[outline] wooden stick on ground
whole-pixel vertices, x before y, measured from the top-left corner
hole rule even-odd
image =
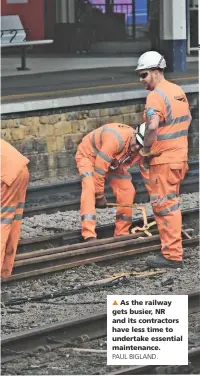
[[[106,353],[107,355],[107,350],[100,349],[96,349],[80,348],[72,348],[69,350],[72,350],[78,352],[82,352],[97,353]]]
[[[183,235],[185,235],[186,238],[191,239],[193,238],[186,232],[186,231],[182,229],[181,231]]]

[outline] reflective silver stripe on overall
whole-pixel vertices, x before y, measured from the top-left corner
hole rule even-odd
[[[116,220],[122,220],[128,222],[132,222],[132,217],[125,216],[122,214],[118,214],[120,215],[116,215]]]
[[[22,220],[23,215],[21,214],[16,214],[13,219],[14,220]]]
[[[1,224],[12,224],[13,220],[12,218],[1,218],[0,221]]]
[[[90,214],[85,214],[81,216],[81,220],[83,221],[84,220],[96,220],[96,215]]]
[[[11,223],[15,220],[22,220],[23,216],[22,214],[17,214],[13,217],[15,218],[1,218],[0,221],[1,224],[13,224]]]
[[[109,163],[110,163],[114,160],[111,158],[107,155],[101,151],[99,151],[98,153],[98,157],[99,156],[104,160]]]
[[[83,178],[91,176],[93,176],[93,172],[84,172],[86,173],[82,173],[80,176],[81,180],[83,180]]]
[[[106,175],[106,172],[103,170],[97,167],[96,168],[95,166],[94,171],[98,173],[99,175],[104,176]]]
[[[16,206],[9,206],[1,207],[0,211],[2,212],[0,213],[4,213],[7,212],[12,213],[16,211],[16,209],[24,208],[24,202],[18,202],[20,203]]]
[[[170,102],[166,94],[159,88],[154,90],[156,92],[162,97],[164,101],[166,106],[167,114],[166,120],[159,123],[159,127],[162,127],[170,125],[176,124],[189,120],[189,114],[181,116],[180,117],[172,118],[172,110]],[[172,138],[170,139],[179,137],[186,134],[181,134],[181,135],[174,137],[169,137]],[[178,133],[177,131],[176,133]],[[162,140],[161,138],[160,140]]]
[[[1,207],[1,213],[12,213],[16,211],[16,206],[10,206],[6,207]]]
[[[153,210],[154,214],[158,216],[165,216],[169,214],[174,211],[178,210],[180,206],[178,203],[174,205],[169,208],[166,208],[158,212],[156,210],[155,211],[153,207]]]
[[[159,123],[159,127],[163,127],[169,125],[171,125],[186,121],[189,121],[189,115],[185,115],[178,117],[168,121],[163,121]]]
[[[177,195],[176,193],[171,193],[169,194],[168,194],[161,198],[159,195],[150,195],[150,202],[154,202],[158,203],[163,202],[169,199],[172,199],[178,196]]]
[[[100,149],[102,146],[102,141],[103,133],[105,132],[109,132],[113,134],[117,139],[119,143],[119,153],[122,152],[122,151],[124,147],[124,142],[120,135],[119,135],[117,131],[111,128],[108,128],[106,125],[102,130],[100,134]],[[96,155],[100,153],[96,145],[95,138],[95,132],[92,137],[92,144],[95,156]],[[99,155],[103,158],[105,157],[111,159],[108,156],[103,153]]]
[[[96,146],[95,139],[95,132],[92,136],[92,140],[90,141],[92,141],[92,145],[94,153],[96,156],[99,152],[99,151]]]
[[[102,130],[100,136],[100,143],[102,147],[102,137],[104,132],[109,132],[113,134],[117,139],[119,143],[119,153],[121,153],[124,147],[124,142],[119,133],[115,130],[111,128],[108,128],[106,125]]]
[[[183,136],[187,136],[188,134],[188,129],[184,129],[186,130],[183,130],[172,133],[160,135],[158,133],[157,138],[158,141],[165,140],[173,139],[178,138]]]

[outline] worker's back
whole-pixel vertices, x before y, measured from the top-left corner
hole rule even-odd
[[[86,135],[79,146],[79,151],[81,148],[83,152],[90,156],[94,158],[101,149],[105,146],[107,150],[112,150],[111,154],[116,154],[118,159],[122,155],[127,152],[130,142],[132,136],[134,132],[133,128],[127,125],[119,123],[112,123],[110,124],[106,124],[100,127]]]
[[[186,96],[181,87],[163,79],[156,87],[153,91],[148,94],[146,106],[147,110],[153,108],[157,110],[160,116],[160,122],[157,133],[157,139],[152,146],[152,152],[162,152],[161,156],[153,159],[152,160],[151,164],[169,163],[187,161],[188,157],[188,130],[190,122],[190,116],[189,105]]]
[[[7,142],[6,141],[1,139],[1,181],[5,183],[9,186],[10,186],[19,174],[23,169],[29,162],[29,160],[18,151],[11,145]]]

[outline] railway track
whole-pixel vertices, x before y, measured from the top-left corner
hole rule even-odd
[[[156,229],[154,229],[151,237],[141,237],[142,232],[119,237],[112,237],[101,239],[87,243],[80,243],[53,248],[51,248],[17,254],[15,261],[13,273],[11,277],[2,280],[2,283],[8,283],[14,281],[21,280],[64,270],[87,264],[103,262],[111,262],[129,257],[137,256],[146,253],[160,251],[160,238]],[[188,237],[183,234],[183,247],[194,246],[199,245],[199,236]],[[182,212],[185,220],[189,216],[193,218],[197,217],[199,213],[198,208]]]
[[[138,239],[133,238],[129,240],[125,239],[119,239],[122,241],[113,241],[113,238],[106,239],[106,242],[101,241],[95,242],[84,248],[82,244],[78,244],[73,246],[66,246],[58,248],[55,248],[43,251],[39,251],[40,255],[34,253],[28,257],[24,254],[27,258],[19,258],[15,261],[14,272],[11,277],[3,279],[2,283],[25,279],[51,273],[73,268],[79,266],[92,263],[107,262],[135,256],[140,254],[160,251],[160,240],[159,235],[155,235],[150,238]],[[199,244],[199,237],[197,236],[190,239],[183,239],[183,247],[195,246]]]
[[[45,185],[33,187],[29,187],[27,191],[26,202],[24,212],[24,217],[30,217],[34,215],[54,213],[58,211],[77,210],[80,208],[80,204],[81,184],[80,179],[75,179],[73,180],[56,184]],[[191,161],[189,164],[189,170],[184,180],[181,185],[180,192],[182,193],[195,192],[199,192],[199,161]],[[132,171],[132,180],[136,190],[136,195],[135,202],[138,203],[144,202],[148,200],[148,195],[139,170]],[[106,184],[106,196],[109,202],[113,202],[113,197],[111,189]]]
[[[95,315],[85,317],[71,321],[65,321],[45,326],[24,331],[19,333],[6,336],[1,338],[1,360],[2,364],[16,358],[21,355],[43,348],[49,351],[58,347],[66,347],[70,348],[80,346],[81,343],[90,341],[94,339],[103,338],[107,335],[107,312],[101,312]],[[195,313],[200,311],[200,290],[194,291],[188,293],[188,313]],[[189,358],[197,354],[200,354],[200,348],[197,348],[195,354],[193,349],[189,351]],[[135,367],[131,369],[142,370],[143,366],[141,368]],[[133,374],[131,373],[117,373],[120,374]]]
[[[24,253],[31,252],[37,250],[63,246],[69,244],[79,243],[83,241],[80,230],[75,231],[69,231],[60,233],[53,235],[44,236],[25,239],[21,239],[18,246],[17,259],[19,254]],[[96,228],[98,240],[107,237],[112,237],[114,232],[114,223],[107,225],[103,226],[99,226]],[[199,212],[198,206],[197,208],[182,210],[183,222],[187,220],[188,217],[195,218],[198,220]],[[142,226],[142,222],[141,218],[133,219],[132,225],[133,227],[138,226]],[[148,216],[148,223],[154,220],[154,216]]]

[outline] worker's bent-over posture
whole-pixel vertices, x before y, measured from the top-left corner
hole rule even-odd
[[[4,140],[1,140],[1,277],[5,278],[11,275],[13,267],[19,239],[26,192],[29,178],[29,173],[27,167],[29,160],[21,154],[12,146]]]
[[[142,142],[141,138],[138,134],[136,140],[136,131],[128,125],[113,123],[102,126],[85,136],[79,146],[75,157],[77,165],[82,181],[81,207],[82,235],[85,240],[91,240],[96,238],[96,234],[95,230],[96,224],[96,212],[95,208],[106,208],[106,200],[104,195],[105,181],[106,177],[112,189],[118,204],[132,204],[135,196],[135,190],[131,180],[131,176],[126,168],[138,162],[141,167],[141,173],[144,179],[148,179],[148,172],[142,164],[142,159],[138,152],[141,147],[140,141]],[[129,233],[129,228],[132,222],[132,208],[126,207],[118,207],[116,215],[115,231],[114,236],[124,235]],[[148,190],[148,181],[145,180],[146,185]]]
[[[140,151],[141,155],[149,157],[152,153],[160,153],[160,156],[152,158],[150,164],[150,185],[151,195],[150,199],[159,231],[162,244],[161,253],[155,257],[151,256],[147,258],[147,264],[152,267],[182,267],[183,254],[181,233],[182,223],[182,218],[179,206],[179,192],[180,184],[183,179],[188,169],[188,130],[191,120],[191,116],[188,102],[186,96],[181,87],[170,82],[165,79],[163,74],[163,70],[166,66],[165,59],[158,52],[150,51],[143,54],[139,59],[136,71],[139,71],[140,80],[146,89],[151,91],[147,96],[144,117],[146,124],[146,130],[144,138],[144,148]]]

